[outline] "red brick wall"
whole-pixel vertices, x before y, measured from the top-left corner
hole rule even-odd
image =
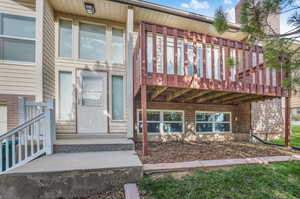
[[[232,134],[245,134],[249,135],[251,122],[250,121],[251,117],[250,116],[250,105],[249,103],[238,106],[224,105],[214,105],[200,104],[182,103],[160,102],[148,102],[148,109],[172,110],[183,110],[185,118],[184,117],[185,127],[185,134],[196,134],[195,125],[195,111],[214,111],[227,112],[231,112],[232,126]],[[140,102],[136,102],[137,109],[140,109]]]
[[[18,124],[18,98],[21,97],[25,97],[30,100],[34,100],[36,98],[33,96],[15,95],[4,94],[0,94],[0,103],[6,105],[7,107],[7,113],[8,111],[7,120],[8,124],[7,125],[8,130],[9,130],[16,127]]]

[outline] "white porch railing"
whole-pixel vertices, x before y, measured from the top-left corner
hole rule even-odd
[[[54,100],[50,100],[46,103],[39,103],[27,101],[25,98],[19,98],[19,119],[21,124],[0,137],[0,173],[5,172],[22,165],[38,157],[43,154],[49,155],[53,153],[53,145],[55,138],[55,124],[54,111],[55,109]]]

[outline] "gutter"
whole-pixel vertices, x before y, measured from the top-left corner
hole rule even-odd
[[[156,4],[140,0],[108,0],[110,1],[137,7],[148,9],[155,11],[157,11],[173,15],[190,19],[205,22],[211,24],[213,24],[214,18],[190,12],[184,11],[182,10]],[[235,30],[240,30],[240,26],[239,24],[229,23],[229,27]]]

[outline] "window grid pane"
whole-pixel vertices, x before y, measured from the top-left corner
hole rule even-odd
[[[80,58],[86,59],[97,60],[105,60],[106,54],[105,49],[106,41],[105,34],[106,28],[103,26],[88,24],[80,24],[80,42],[79,40],[80,46],[80,50],[79,54]]]
[[[182,112],[174,111],[147,111],[147,128],[149,133],[182,133],[184,124],[183,123],[183,114]],[[142,111],[138,111],[138,127],[139,133],[142,133]]]
[[[72,57],[72,21],[60,20],[59,37],[59,56],[64,57]]]
[[[73,97],[72,99],[73,94],[72,77],[72,73],[70,72],[59,72],[59,119],[62,120],[72,120],[73,118],[72,110],[73,102]]]
[[[124,62],[124,41],[123,30],[114,28],[112,28],[112,62],[118,64],[123,64]]]
[[[112,119],[115,120],[123,120],[124,118],[124,96],[123,77],[115,76],[113,76],[112,79]]]
[[[213,113],[205,112],[200,112],[196,113],[196,132],[229,132],[231,128],[231,124],[230,113],[217,112]]]
[[[35,62],[35,41],[24,40],[12,39],[2,39],[3,51],[3,60],[13,61],[28,62]]]
[[[35,37],[35,18],[31,17],[19,16],[7,14],[2,14],[2,22],[1,20],[2,33],[0,33],[7,36],[11,36],[20,37],[34,39]]]

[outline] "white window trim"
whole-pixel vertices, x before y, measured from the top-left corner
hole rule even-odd
[[[13,16],[27,17],[34,18],[35,20],[35,38],[31,38],[23,37],[14,36],[4,35],[0,34],[0,38],[11,39],[17,40],[34,41],[35,43],[35,60],[32,62],[19,61],[9,60],[1,60],[0,58],[0,63],[5,64],[10,64],[27,65],[36,65],[36,59],[37,55],[36,48],[37,43],[36,36],[37,38],[36,22],[37,24],[36,17],[33,15],[28,15],[18,14],[10,12],[0,12],[0,14],[15,15]]]
[[[232,133],[232,116],[231,112],[215,111],[195,111],[195,129],[196,133],[201,134],[219,134],[228,133]],[[210,121],[205,122],[201,122],[197,121],[197,117],[196,119],[197,113],[226,113],[230,115],[230,121],[228,122],[208,122]],[[218,123],[229,123],[230,125],[230,130],[228,131],[216,131],[208,132],[210,131],[203,132],[199,132],[196,127],[198,123],[213,123],[211,124]]]
[[[160,114],[160,121],[147,121],[147,123],[160,123],[160,132],[156,132],[148,133],[148,135],[152,135],[152,134],[156,135],[161,134],[161,135],[166,134],[184,134],[185,130],[185,118],[184,111],[182,110],[178,110],[154,109],[147,109],[147,113],[149,111],[155,112],[159,112]],[[182,123],[182,132],[164,132],[163,129],[163,124],[165,123]],[[163,117],[163,113],[166,112],[173,112],[182,113],[182,121],[164,121]],[[139,131],[139,127],[138,124],[143,122],[141,121],[139,121],[139,112],[143,110],[139,109],[137,109],[137,120],[136,122],[137,126],[137,130],[138,134],[139,134],[143,133]],[[141,119],[142,121],[142,118]]]
[[[111,91],[110,94],[110,99],[109,101],[111,102],[109,106],[111,115],[111,121],[114,122],[125,122],[127,121],[126,114],[126,106],[127,102],[126,95],[127,97],[126,92],[126,78],[125,74],[121,73],[112,73],[110,76],[109,84],[110,86],[109,90]],[[123,79],[123,100],[124,98],[123,107],[123,119],[121,120],[114,120],[112,116],[112,104],[113,100],[112,95],[112,80],[113,76],[122,77]]]

